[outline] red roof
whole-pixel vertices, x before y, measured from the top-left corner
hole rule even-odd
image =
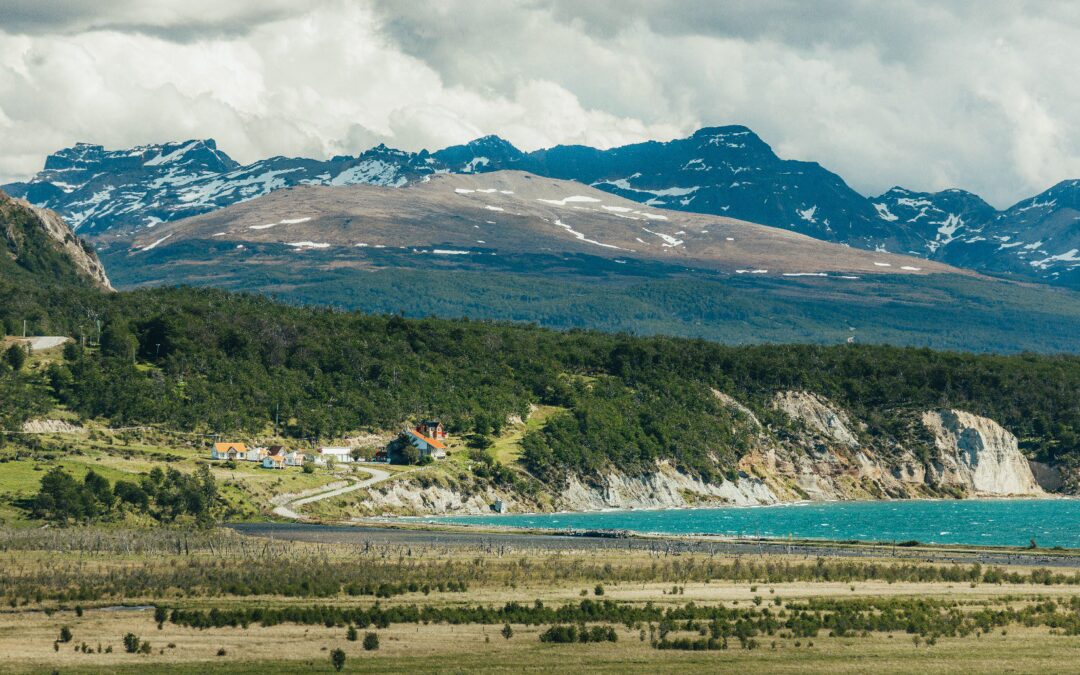
[[[429,445],[437,449],[445,449],[445,445],[438,441],[428,437],[418,431],[419,430],[413,429],[411,433]]]

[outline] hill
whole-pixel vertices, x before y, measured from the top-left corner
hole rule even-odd
[[[662,211],[569,181],[553,180],[513,170],[477,175],[442,174],[398,189],[363,185],[344,187],[303,186],[282,190],[205,215],[161,225],[138,233],[130,249],[136,262],[140,251],[167,248],[188,240],[255,245],[264,244],[288,246],[298,251],[350,248],[361,261],[366,248],[409,250],[419,255],[446,256],[553,254],[582,254],[623,261],[629,258],[726,272],[784,276],[834,273],[837,278],[851,280],[852,275],[964,273],[943,265],[882,253],[873,253],[829,243],[788,231],[724,217]]]
[[[7,282],[46,283],[87,286],[103,290],[113,290],[96,253],[87,243],[78,238],[55,212],[36,207],[22,200],[12,198],[0,191],[0,232],[3,236],[4,249],[0,249],[0,277]]]
[[[455,438],[454,459],[416,477],[428,496],[505,493],[519,505],[552,506],[563,488],[576,490],[575,504],[597,504],[607,487],[655,503],[688,489],[711,499],[743,501],[1039,493],[1026,460],[1043,461],[1069,485],[1080,451],[1080,406],[1072,394],[1080,384],[1080,358],[1025,355],[1007,357],[859,345],[730,347],[698,340],[635,337],[580,331],[562,333],[528,326],[434,319],[417,320],[287,306],[263,298],[196,289],[155,289],[96,296],[96,310],[106,319],[100,345],[73,346],[46,367],[0,378],[24,404],[6,406],[4,423],[11,429],[62,404],[68,415],[105,427],[151,426],[156,430],[244,438],[283,438],[290,443],[390,432],[422,416],[440,417]],[[546,415],[488,457],[482,449],[541,408]],[[961,452],[976,435],[981,439],[975,456]],[[373,495],[373,508],[389,502]],[[70,308],[76,320],[85,307]]]
[[[597,189],[514,171],[471,175],[442,174],[398,188],[361,185],[342,187],[306,186],[285,189],[197,217],[157,225],[130,238],[113,238],[101,246],[102,256],[120,287],[189,284],[259,292],[295,302],[380,312],[536,322],[548,326],[704,337],[731,343],[863,341],[985,351],[1073,351],[1080,326],[1080,302],[1073,292],[999,282],[935,263],[828,243],[792,232],[728,218],[650,208]]]

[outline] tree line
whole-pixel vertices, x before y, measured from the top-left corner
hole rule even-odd
[[[0,389],[6,403],[1,422],[10,429],[57,402],[87,418],[101,418],[118,425],[151,424],[175,429],[234,434],[258,432],[278,422],[278,432],[297,438],[335,437],[357,429],[395,429],[411,418],[439,416],[454,434],[491,433],[510,415],[526,415],[531,402],[569,408],[525,439],[525,462],[534,474],[553,481],[571,471],[590,476],[614,465],[627,472],[649,472],[659,458],[708,479],[732,472],[745,448],[746,432],[712,393],[716,389],[745,402],[766,421],[784,424],[769,411],[768,401],[777,390],[804,389],[823,394],[868,424],[867,435],[883,447],[898,443],[919,447],[927,442],[910,431],[914,413],[944,405],[991,417],[1019,436],[1026,451],[1045,461],[1080,462],[1080,358],[1072,356],[988,355],[866,345],[819,346],[795,345],[728,346],[702,340],[540,329],[535,326],[464,320],[412,319],[282,305],[266,298],[205,289],[176,288],[71,298],[45,306],[51,321],[79,339],[65,350],[64,359],[38,374],[0,366]]]

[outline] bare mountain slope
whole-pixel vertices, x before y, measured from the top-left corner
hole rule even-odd
[[[211,213],[158,226],[138,233],[131,248],[133,258],[143,252],[192,240],[285,245],[299,252],[312,249],[352,249],[360,256],[366,248],[412,249],[419,255],[447,256],[578,253],[615,260],[640,259],[730,273],[778,276],[825,275],[841,278],[879,274],[922,275],[937,273],[969,274],[939,263],[823,242],[797,233],[724,217],[656,209],[574,182],[540,177],[519,171],[502,171],[477,175],[441,174],[399,189],[361,185],[343,187],[301,186],[279,191]]]

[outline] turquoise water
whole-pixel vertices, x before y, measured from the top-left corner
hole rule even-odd
[[[1060,546],[1080,549],[1080,499],[1050,500],[987,500],[840,502],[808,503],[761,507],[737,507],[543,514],[519,514],[431,518],[424,521],[552,529],[605,529],[668,534],[704,534],[780,538],[896,542],[912,540],[928,543],[1015,546],[1027,546],[1033,537],[1040,547]]]

